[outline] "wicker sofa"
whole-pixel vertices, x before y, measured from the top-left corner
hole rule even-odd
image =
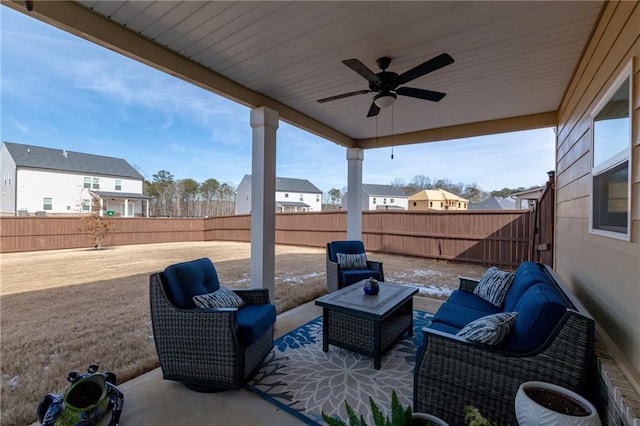
[[[210,293],[220,288],[217,274],[211,259],[203,258],[168,266],[164,271],[150,274],[150,303],[153,332],[157,351],[164,379],[179,381],[191,389],[198,391],[208,391],[239,388],[258,367],[273,347],[274,328],[276,319],[275,306],[269,303],[268,289],[232,289],[246,304],[239,308],[197,308],[192,296]]]
[[[593,364],[594,321],[582,306],[571,294],[553,270],[546,265],[525,261],[516,271],[514,280],[501,307],[491,306],[472,292],[479,281],[460,278],[460,286],[440,308],[429,327],[424,329],[424,341],[417,355],[414,379],[414,411],[430,413],[442,418],[451,424],[464,424],[464,407],[469,404],[477,407],[485,417],[502,425],[516,425],[514,401],[519,384],[532,380],[551,382],[583,394],[587,393],[587,385]],[[455,334],[467,323],[483,316],[502,311],[519,313],[511,332],[500,345],[492,346],[470,341]]]

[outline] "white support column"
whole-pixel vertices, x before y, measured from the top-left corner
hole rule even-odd
[[[264,107],[252,109],[250,122],[253,130],[252,143],[251,230],[251,288],[268,288],[271,300],[275,300],[275,203],[276,161],[276,133],[279,116],[277,111]]]
[[[362,240],[362,235],[362,165],[364,157],[364,151],[360,148],[347,148],[348,174],[347,214],[347,240]]]

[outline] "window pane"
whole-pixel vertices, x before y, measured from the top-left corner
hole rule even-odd
[[[98,178],[93,178],[92,189],[99,189],[100,187],[100,179]]]
[[[91,178],[87,177],[85,177],[84,180],[84,188],[91,188]]]
[[[116,180],[115,183],[115,190],[117,190],[117,191],[122,189],[122,181],[120,180]]]
[[[52,210],[52,198],[50,197],[44,197],[43,200],[43,210]]]
[[[594,134],[593,167],[597,167],[618,154],[628,149],[629,145],[630,120],[629,115],[629,79],[627,78],[602,109],[594,118]]]
[[[615,232],[627,233],[628,227],[628,209],[629,161],[625,162],[594,177],[593,182],[593,228]]]

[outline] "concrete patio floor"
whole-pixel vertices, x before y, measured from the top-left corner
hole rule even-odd
[[[117,386],[125,394],[124,407],[120,421],[120,425],[223,425],[227,426],[244,425],[260,425],[277,426],[300,425],[305,424],[292,415],[267,402],[253,392],[244,389],[213,393],[199,393],[190,390],[178,382],[163,380],[160,368]],[[276,338],[322,314],[322,309],[312,301],[280,314],[277,318],[275,334]],[[422,297],[414,297],[414,309],[435,313],[442,302],[438,300]],[[101,420],[100,425],[107,425],[110,418],[110,412]]]

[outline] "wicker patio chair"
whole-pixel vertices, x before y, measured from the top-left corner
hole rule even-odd
[[[151,316],[155,343],[164,379],[179,381],[191,389],[198,391],[209,391],[239,388],[257,369],[265,357],[273,347],[275,316],[275,307],[269,304],[268,289],[245,289],[233,291],[242,298],[246,305],[238,309],[234,308],[201,309],[191,305],[190,299],[187,307],[179,307],[167,287],[167,278],[164,272],[157,272],[150,275],[150,294]],[[257,329],[248,330],[251,321],[258,322]],[[193,262],[200,262],[206,266],[208,259],[201,259]]]
[[[488,419],[501,425],[517,425],[514,406],[515,397],[520,384],[527,381],[544,381],[559,385],[584,395],[589,393],[589,383],[593,369],[594,321],[578,301],[566,291],[553,271],[547,267],[547,272],[554,278],[553,283],[569,306],[558,324],[541,346],[527,353],[517,353],[469,341],[452,334],[427,328],[423,330],[424,340],[417,356],[414,378],[414,411],[433,414],[453,425],[464,424],[464,409],[466,405],[473,405]],[[471,288],[477,282],[465,278],[461,283],[461,287]]]
[[[329,293],[336,291],[342,288],[366,278],[372,277],[380,281],[384,281],[383,263],[367,259],[366,264],[366,269],[348,269],[341,268],[338,258],[338,253],[349,254],[362,254],[366,255],[363,241],[353,240],[347,241],[335,241],[327,243],[326,252],[326,266],[327,288]]]

